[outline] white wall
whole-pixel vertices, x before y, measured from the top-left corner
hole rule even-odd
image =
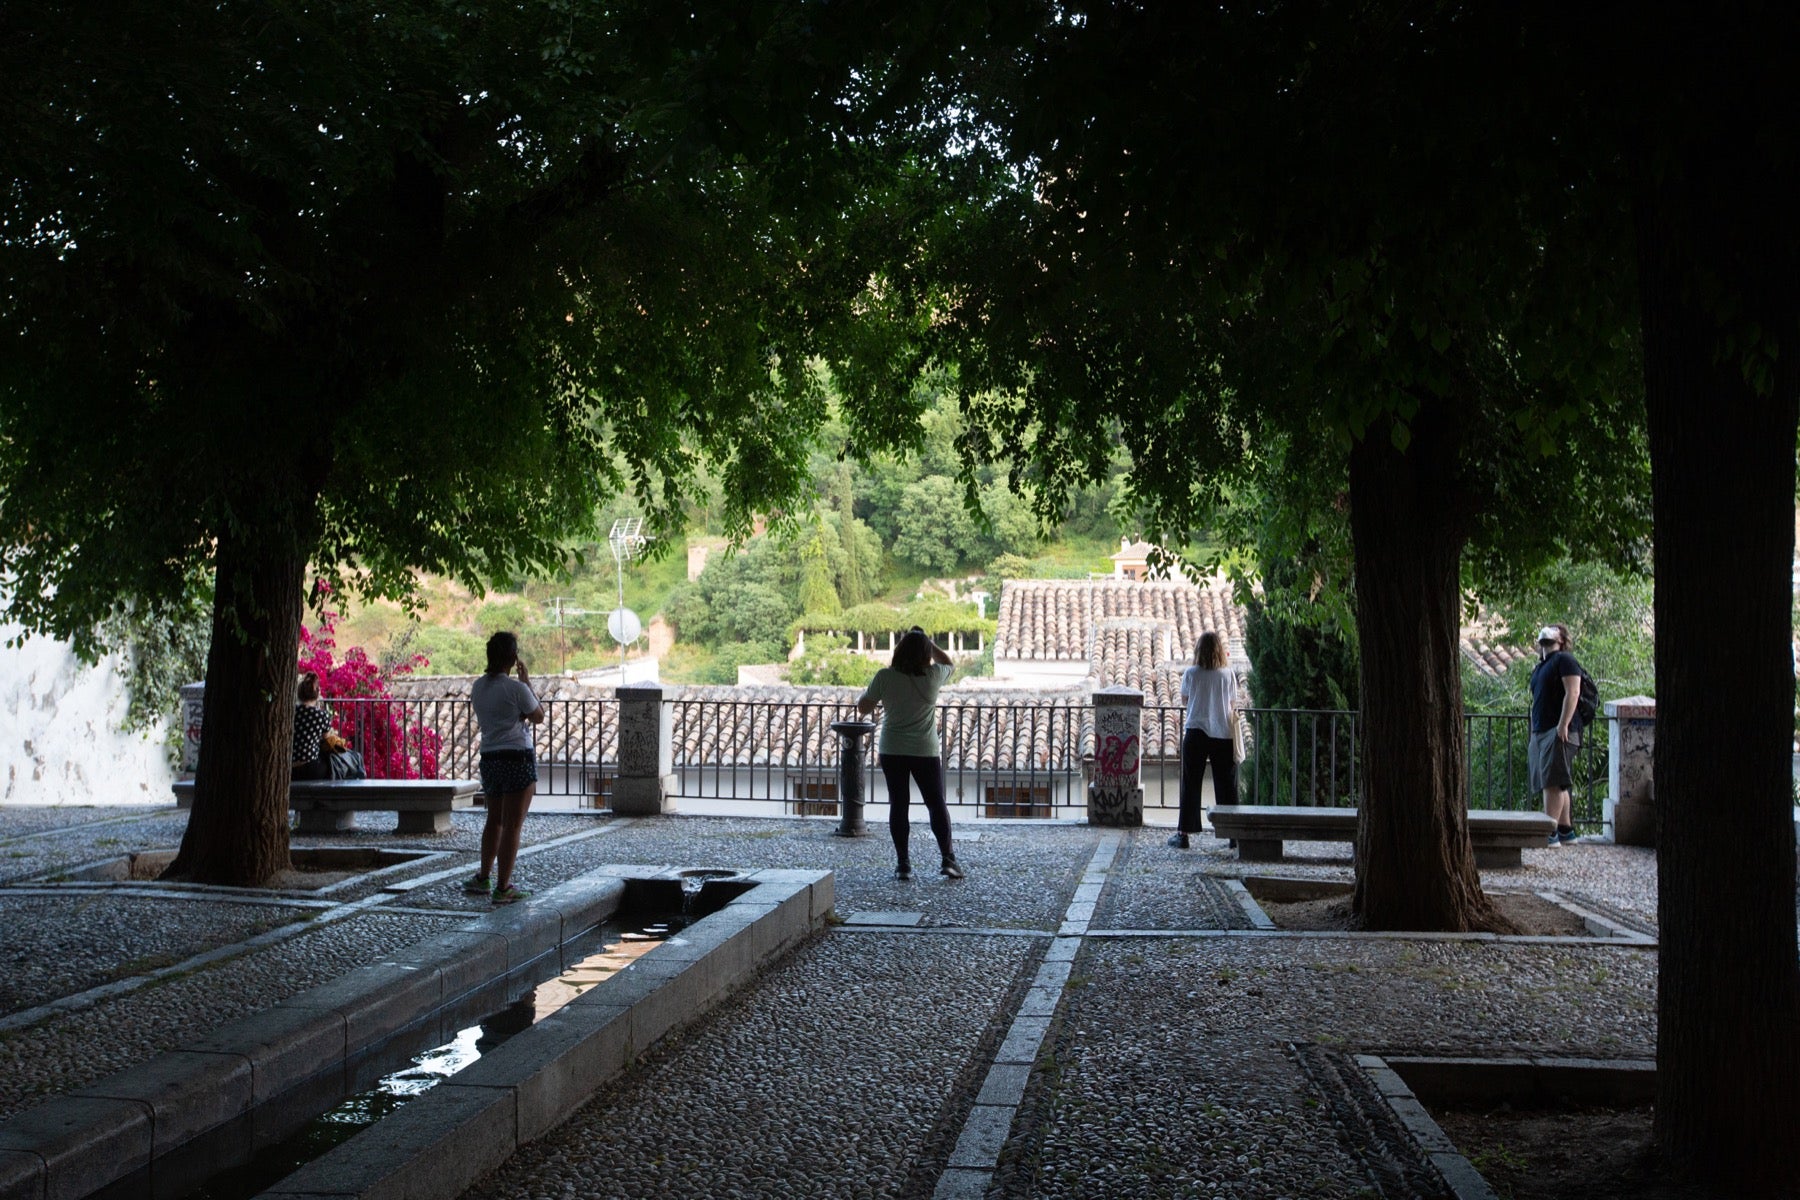
[[[158,735],[123,734],[118,730],[129,703],[124,679],[110,658],[92,668],[84,667],[65,644],[36,636],[17,648],[0,645],[0,804],[171,804],[170,786],[173,776]],[[19,635],[17,625],[0,625],[0,642]],[[171,695],[168,705],[173,712],[179,699]]]
[[[1093,665],[1085,658],[1061,660],[1003,659],[996,657],[994,667],[994,677],[1048,687],[1069,685],[1082,682],[1093,672]]]

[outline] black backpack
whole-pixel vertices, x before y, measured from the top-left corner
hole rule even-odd
[[[1580,676],[1580,688],[1575,717],[1581,729],[1589,728],[1593,722],[1598,710],[1598,691],[1596,683],[1586,670],[1578,665]]]

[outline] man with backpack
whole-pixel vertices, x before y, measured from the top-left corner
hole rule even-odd
[[[1576,837],[1572,822],[1572,768],[1574,755],[1581,745],[1581,734],[1593,718],[1598,695],[1591,679],[1570,652],[1570,639],[1566,625],[1556,624],[1541,628],[1538,639],[1539,662],[1531,673],[1531,735],[1529,745],[1529,788],[1542,792],[1546,812],[1556,823],[1556,831],[1549,835],[1548,845],[1554,847],[1572,842]]]

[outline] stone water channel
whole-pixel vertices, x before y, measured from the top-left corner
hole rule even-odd
[[[729,893],[716,887],[707,895],[707,882],[732,878],[732,871],[700,869],[681,873],[681,903],[677,909],[650,908],[615,918],[572,940],[563,949],[563,958],[574,960],[503,1007],[460,1030],[448,1041],[412,1056],[368,1087],[309,1120],[291,1134],[254,1152],[246,1162],[222,1168],[215,1146],[203,1154],[177,1150],[181,1163],[160,1165],[159,1170],[177,1177],[205,1177],[205,1181],[189,1190],[155,1187],[159,1200],[249,1200],[457,1074],[637,961],[642,955],[724,905]],[[103,1194],[123,1198],[150,1193],[152,1176],[148,1169],[115,1185]],[[391,1067],[404,1050],[404,1040],[398,1039],[371,1052],[370,1068]]]
[[[1296,1046],[1333,1054],[1642,1057],[1654,1043],[1654,950],[1589,940],[1490,942],[1257,932],[1230,884],[1247,871],[1208,838],[1186,854],[1165,848],[1155,830],[1108,833],[1068,823],[989,823],[957,830],[969,879],[893,881],[886,837],[831,838],[831,821],[664,818],[630,821],[533,817],[519,884],[538,893],[603,861],[665,871],[678,864],[728,864],[832,872],[836,923],[777,957],[708,1015],[643,1051],[560,1121],[504,1149],[462,1191],[476,1200],[532,1195],[1027,1197],[1113,1195],[1350,1196],[1373,1187],[1367,1154]],[[1655,887],[1648,851],[1585,844],[1528,854],[1521,870],[1484,874],[1489,885],[1554,891],[1624,927],[1654,933]],[[368,962],[393,953],[367,938],[379,921],[466,921],[470,910],[448,868],[442,880],[386,894],[386,900],[216,967],[225,973],[315,939],[369,942]],[[90,1028],[94,1044],[133,1040],[125,1023],[81,1025],[90,1009],[61,1012],[0,1042],[0,1087],[15,1067],[29,1079],[62,1036]],[[10,869],[0,823],[0,920],[45,899],[14,882],[43,871],[42,856]],[[1281,873],[1343,880],[1350,872],[1343,846],[1297,846]],[[455,833],[432,843],[466,869],[479,823],[459,816]],[[492,1065],[485,1059],[433,1092],[475,1104],[490,1085],[462,1082]],[[152,1008],[156,993],[188,985],[187,976],[95,1003]],[[79,916],[64,893],[59,914],[90,933],[119,888]],[[220,912],[216,899],[163,901],[168,912]],[[162,821],[156,815],[93,828],[87,840]],[[480,1121],[459,1125],[458,1146],[484,1139]],[[421,845],[371,831],[352,842]],[[271,1195],[325,1195],[316,1180]],[[295,953],[283,962],[304,969],[314,956]],[[64,864],[101,857],[69,850]]]

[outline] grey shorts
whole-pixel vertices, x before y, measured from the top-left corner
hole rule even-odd
[[[1553,729],[1531,735],[1528,752],[1528,791],[1536,793],[1548,788],[1569,789],[1573,782],[1572,768],[1574,757],[1581,745],[1579,732],[1572,732],[1572,740],[1565,742],[1559,738],[1557,730]]]
[[[490,798],[522,792],[538,780],[532,751],[500,751],[480,756],[480,771],[483,793]]]

